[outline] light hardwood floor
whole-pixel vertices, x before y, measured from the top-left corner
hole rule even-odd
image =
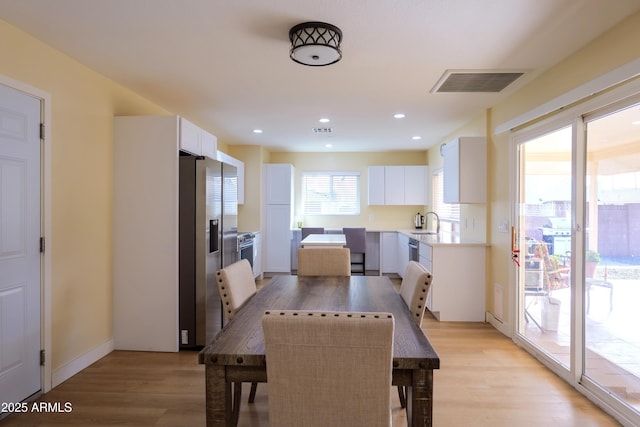
[[[619,424],[504,336],[487,324],[437,322],[427,314],[422,326],[441,358],[441,369],[434,372],[434,426],[555,426],[614,426]],[[39,427],[59,425],[182,426],[201,426],[205,425],[204,368],[197,363],[197,352],[155,353],[115,351],[41,397],[40,401],[72,405],[72,411],[67,413],[38,413],[14,414],[0,421],[0,426],[26,426]],[[268,426],[267,384],[259,384],[255,404],[247,404],[248,389],[244,391],[240,426]],[[397,400],[397,393],[393,390],[393,427],[406,425],[406,419]]]

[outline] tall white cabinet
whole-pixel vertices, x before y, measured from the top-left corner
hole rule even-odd
[[[198,128],[178,116],[123,116],[115,118],[114,140],[113,270],[113,331],[116,349],[147,351],[178,351],[179,281],[179,217],[179,150],[198,155],[215,156],[217,149],[214,136]]]
[[[265,217],[263,235],[264,273],[282,273],[291,274],[291,249],[294,196],[294,167],[290,164],[264,164],[264,182],[265,206],[264,213]]]

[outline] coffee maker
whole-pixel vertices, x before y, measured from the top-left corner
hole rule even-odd
[[[424,215],[421,215],[419,211],[414,217],[414,225],[415,229],[422,229],[425,221]]]

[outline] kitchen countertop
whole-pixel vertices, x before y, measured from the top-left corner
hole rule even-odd
[[[436,234],[427,233],[423,230],[416,233],[414,230],[396,230],[399,232],[406,235],[411,238],[419,241],[420,242],[431,246],[444,245],[473,246],[488,246],[487,243],[480,242],[462,237],[460,235],[447,232],[443,232]]]
[[[488,244],[483,242],[462,237],[457,234],[448,232],[442,232],[438,234],[432,234],[426,230],[422,229],[417,231],[413,229],[382,229],[366,228],[367,232],[375,233],[390,232],[397,232],[408,236],[430,246],[443,245],[476,246],[488,246]],[[334,229],[326,228],[324,232],[335,233],[341,233],[343,229],[339,228]],[[297,231],[301,229],[293,229]]]

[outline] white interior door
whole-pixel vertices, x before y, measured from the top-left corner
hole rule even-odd
[[[0,402],[19,402],[41,390],[40,362],[41,334],[40,312],[41,274],[40,243],[41,228],[40,211],[40,100],[0,84]]]

